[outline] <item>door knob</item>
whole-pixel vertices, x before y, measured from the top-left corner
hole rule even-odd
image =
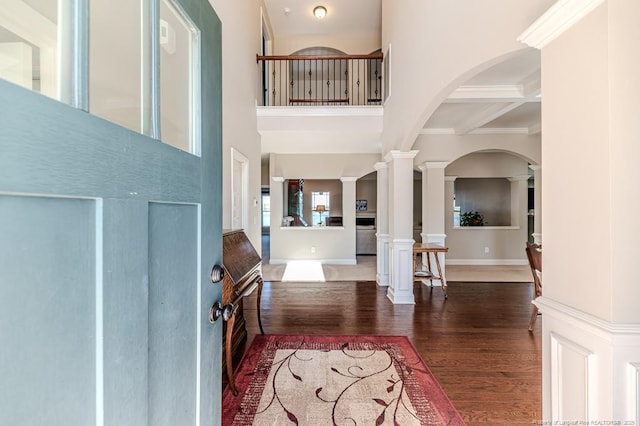
[[[222,305],[221,302],[215,302],[210,309],[209,318],[209,322],[213,323],[222,317],[224,321],[228,321],[232,317],[235,312],[235,307],[231,304]]]
[[[217,264],[213,266],[210,276],[212,283],[216,283],[221,281],[224,277],[225,272],[223,267]]]

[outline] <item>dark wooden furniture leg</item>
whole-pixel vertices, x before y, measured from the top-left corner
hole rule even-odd
[[[238,395],[238,392],[235,385],[233,373],[233,366],[232,341],[233,329],[235,322],[236,316],[234,312],[230,318],[227,323],[226,344],[225,352],[226,358],[226,371],[229,385],[235,397]]]
[[[263,279],[259,278],[258,284],[257,301],[257,315],[258,323],[261,334],[265,335],[264,334],[261,318],[261,297],[263,286]]]

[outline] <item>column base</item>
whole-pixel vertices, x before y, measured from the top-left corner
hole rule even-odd
[[[389,286],[389,234],[376,234],[377,238],[377,264],[376,283],[381,287],[385,287]]]
[[[389,249],[391,262],[390,269],[390,283],[387,292],[387,297],[395,304],[414,304],[415,300],[413,290],[413,239],[394,239],[389,245]]]

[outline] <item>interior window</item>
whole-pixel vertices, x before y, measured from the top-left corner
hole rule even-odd
[[[330,215],[330,192],[312,192],[312,223],[316,226],[325,226],[325,218]]]

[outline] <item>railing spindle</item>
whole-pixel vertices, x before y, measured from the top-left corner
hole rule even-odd
[[[257,56],[257,61],[263,61],[263,69],[266,75],[271,74],[271,79],[262,79],[263,85],[269,85],[273,87],[262,87],[263,91],[268,94],[265,98],[265,106],[290,106],[309,105],[313,106],[334,105],[381,105],[381,101],[384,96],[382,84],[382,61],[383,57],[381,53],[369,55],[321,55]]]

